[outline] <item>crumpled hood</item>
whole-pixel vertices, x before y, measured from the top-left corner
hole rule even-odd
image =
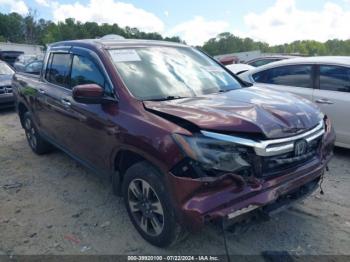
[[[309,101],[300,97],[287,93],[282,93],[269,90],[258,87],[249,87],[230,91],[224,93],[205,95],[197,97],[173,100],[169,101],[144,101],[144,108],[177,117],[189,121],[203,130],[208,130],[216,132],[235,133],[251,133],[262,134],[268,138],[279,138],[291,136],[314,127],[319,123],[323,116],[316,106]]]

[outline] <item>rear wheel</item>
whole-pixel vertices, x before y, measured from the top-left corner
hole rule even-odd
[[[123,194],[124,200],[130,219],[142,237],[152,244],[159,247],[166,247],[172,245],[183,236],[183,230],[177,222],[173,208],[168,194],[165,189],[164,184],[162,183],[157,170],[153,166],[146,162],[139,162],[130,167],[126,172],[123,183]]]
[[[44,154],[52,150],[52,146],[45,140],[41,137],[33,121],[30,113],[26,112],[23,117],[24,128],[27,140],[29,145],[33,152],[40,155],[40,154]]]

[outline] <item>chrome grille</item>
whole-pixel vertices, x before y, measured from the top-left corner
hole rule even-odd
[[[240,137],[205,131],[200,132],[205,136],[220,140],[234,143],[253,148],[258,156],[274,156],[293,151],[295,142],[301,139],[305,140],[309,143],[314,140],[322,136],[325,132],[324,123],[322,119],[317,126],[312,129],[297,135],[285,138],[278,139],[262,140],[253,140]]]
[[[318,150],[321,144],[321,138],[317,138],[319,139],[312,140],[308,145],[306,152],[304,154],[297,156],[295,155],[294,151],[274,156],[261,157],[261,174],[263,177],[272,176],[276,174],[280,175],[282,171],[292,168],[296,168],[307,162],[312,160],[316,158]]]
[[[325,132],[324,120],[321,120],[318,125],[311,129],[299,134],[287,138],[264,140],[256,140],[223,134],[205,131],[201,131],[204,136],[220,140],[239,144],[250,148],[251,152],[246,156],[245,160],[252,165],[249,170],[242,170],[242,174],[246,173],[248,175],[254,175],[258,177],[271,177],[276,175],[282,175],[284,170],[300,167],[303,164],[316,158],[318,153],[318,150],[321,145],[323,136]],[[306,150],[301,153],[296,149],[296,145],[302,141],[306,144]]]
[[[10,86],[0,86],[0,94],[11,94],[12,92],[12,86],[8,85]]]

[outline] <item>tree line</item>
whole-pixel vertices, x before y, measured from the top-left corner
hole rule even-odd
[[[54,42],[66,40],[96,38],[111,34],[117,34],[126,38],[145,39],[161,40],[177,42],[181,42],[180,37],[164,37],[158,33],[154,32],[149,33],[143,32],[135,28],[128,27],[122,28],[117,25],[119,24],[107,24],[105,23],[100,25],[94,22],[88,22],[82,23],[71,18],[65,19],[65,21],[55,23],[49,20],[41,19],[36,19],[36,13],[31,11],[28,15],[22,16],[17,13],[4,14],[0,12],[0,42],[8,42],[45,45]]]
[[[117,34],[127,38],[144,39],[161,40],[177,42],[184,42],[179,36],[168,37],[164,37],[160,34],[155,32],[145,33],[136,28],[127,27],[123,28],[119,27],[118,24],[98,24],[94,22],[88,22],[82,23],[71,18],[69,18],[64,21],[56,23],[52,21],[43,19],[36,19],[36,11],[30,11],[25,17],[15,13],[6,14],[0,13],[0,42],[8,42],[46,45],[49,43],[66,40],[90,38],[97,38],[109,34]],[[240,38],[228,32],[224,32],[204,43],[203,46],[197,46],[212,56],[216,55],[239,52],[257,50],[267,53],[279,53],[309,55],[350,55],[350,40],[341,40],[335,39],[326,41],[324,43],[312,40],[295,41],[291,43],[287,44],[271,46],[266,43],[254,40],[250,38]]]
[[[350,40],[341,40],[335,39],[326,41],[324,43],[312,40],[295,41],[291,43],[279,45],[271,46],[266,43],[252,40],[251,38],[242,38],[235,36],[227,32],[219,34],[216,38],[209,39],[203,46],[202,49],[212,55],[216,55],[239,52],[257,50],[267,53],[299,54],[312,56],[317,55],[323,56],[324,55],[350,55]]]

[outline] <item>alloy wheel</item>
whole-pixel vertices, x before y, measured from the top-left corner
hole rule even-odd
[[[35,148],[37,144],[36,132],[34,127],[30,118],[26,118],[25,123],[25,131],[27,139],[29,143],[32,148]]]
[[[128,187],[128,202],[131,213],[139,227],[146,233],[151,236],[157,236],[161,234],[163,230],[164,226],[164,213],[162,205],[155,191],[147,181],[138,178],[131,181]]]

